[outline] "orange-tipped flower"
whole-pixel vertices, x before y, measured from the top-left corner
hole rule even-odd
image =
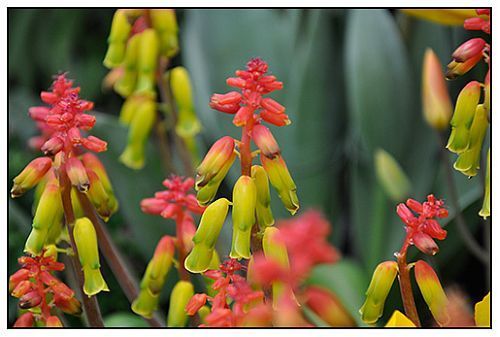
[[[323,288],[315,286],[310,286],[305,291],[306,305],[316,313],[320,318],[331,326],[336,327],[351,327],[356,326],[355,322],[346,310],[335,294]]]
[[[366,299],[359,311],[362,316],[362,320],[367,323],[373,324],[382,316],[385,302],[396,276],[398,272],[397,262],[393,261],[386,261],[379,264],[374,271],[370,284],[366,292]]]
[[[63,327],[62,323],[57,316],[49,316],[46,320],[46,327],[56,328],[59,327]]]
[[[35,159],[28,164],[19,175],[13,179],[14,184],[11,190],[11,195],[13,198],[18,197],[22,195],[28,190],[32,188],[37,185],[51,167],[52,166],[52,162],[51,158],[47,157],[41,157]]]
[[[257,189],[253,180],[251,177],[243,175],[237,181],[234,186],[233,193],[233,208],[232,212],[233,228],[232,248],[231,249],[230,257],[239,259],[243,258],[248,259],[250,258],[250,250],[251,232],[252,228],[255,223],[255,215],[257,196]]]
[[[87,192],[90,185],[89,179],[86,172],[85,168],[82,162],[76,157],[70,157],[66,162],[66,171],[69,178],[73,186],[74,186],[81,192]]]
[[[424,299],[428,306],[434,318],[439,325],[446,325],[449,320],[449,316],[447,310],[448,300],[437,275],[431,266],[422,260],[420,260],[415,263],[414,269],[416,281]]]
[[[425,119],[430,126],[438,130],[443,130],[448,126],[452,113],[452,105],[446,85],[440,61],[437,56],[432,50],[428,48],[425,53],[424,57],[422,77],[422,94],[423,110]]]
[[[277,191],[281,200],[284,205],[293,216],[299,208],[299,202],[296,190],[296,186],[289,172],[285,162],[280,155],[275,156],[275,158],[271,159],[262,154],[260,155],[262,165],[267,173],[270,181],[273,186]]]
[[[18,317],[18,318],[14,324],[13,327],[17,328],[32,327],[34,323],[34,316],[32,312],[27,312]]]
[[[280,149],[275,139],[269,129],[263,125],[259,124],[254,126],[252,134],[252,138],[257,146],[260,150],[262,154],[271,159],[280,154]]]

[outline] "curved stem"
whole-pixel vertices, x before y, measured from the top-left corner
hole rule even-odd
[[[94,225],[97,234],[100,251],[104,256],[109,266],[116,278],[119,284],[130,303],[131,303],[138,297],[138,286],[136,281],[129,271],[122,256],[112,240],[107,230],[100,219],[96,214],[94,208],[85,194],[78,192],[79,200],[85,214],[91,221]],[[153,327],[163,327],[162,321],[158,316],[153,316],[153,318],[145,320]]]
[[[396,253],[397,262],[398,266],[398,279],[400,286],[400,290],[403,304],[406,316],[413,321],[413,322],[417,327],[421,326],[414,298],[413,293],[410,276],[409,272],[410,270],[406,260],[408,244],[408,240],[405,238],[405,243],[402,248],[400,252]]]
[[[78,286],[89,326],[94,327],[104,327],[104,325],[100,310],[96,296],[88,296],[83,292],[84,281],[84,277],[81,266],[76,245],[73,234],[73,226],[75,219],[71,201],[71,184],[63,166],[59,171],[59,182],[61,190],[61,197],[64,210],[65,222],[74,254],[71,258],[73,270],[78,282]]]
[[[451,203],[456,212],[456,223],[458,231],[462,239],[464,244],[471,253],[486,266],[489,266],[490,262],[489,255],[477,242],[467,226],[466,222],[460,209],[460,205],[458,199],[458,195],[453,177],[453,170],[449,162],[449,155],[444,145],[445,141],[442,135],[440,135],[442,160],[445,167],[446,179]]]

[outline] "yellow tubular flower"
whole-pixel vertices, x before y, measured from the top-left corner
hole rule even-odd
[[[227,215],[229,209],[230,201],[224,198],[220,198],[208,206],[202,215],[199,226],[194,237],[193,238],[194,246],[192,250],[185,260],[185,268],[189,271],[195,273],[201,273],[205,271],[209,268],[212,259],[215,246],[217,240]]]
[[[481,327],[491,327],[491,323],[490,302],[490,292],[488,292],[488,294],[484,297],[482,301],[478,302],[475,306],[474,315],[476,326]]]
[[[111,31],[109,36],[108,41],[109,46],[103,63],[108,68],[112,68],[116,67],[120,65],[124,57],[126,46],[126,42],[128,38],[129,34],[131,30],[131,26],[128,21],[125,11],[121,10],[117,10],[114,15],[111,27]]]
[[[152,29],[145,29],[140,35],[140,40],[138,56],[138,74],[136,92],[142,92],[150,93],[154,92],[155,84],[155,76],[159,52],[159,43],[157,33]]]
[[[127,145],[120,157],[120,161],[130,168],[135,169],[140,169],[144,166],[145,160],[145,149],[148,137],[150,133],[156,118],[156,103],[151,99],[143,102],[135,113],[130,125]]]
[[[115,82],[114,86],[114,90],[123,97],[127,97],[134,92],[136,86],[138,69],[137,71],[138,56],[140,47],[141,35],[139,34],[135,34],[128,40],[125,55],[123,62],[123,73],[121,77]]]
[[[416,326],[411,320],[398,310],[395,310],[388,322],[386,323],[385,327],[416,327]]]
[[[430,21],[440,24],[454,26],[462,26],[465,20],[472,17],[476,17],[476,13],[474,9],[402,9],[401,11],[409,15],[414,16],[418,18]]]
[[[13,182],[14,184],[11,190],[11,197],[13,198],[18,197],[22,195],[28,190],[32,188],[38,184],[49,170],[52,166],[52,160],[48,157],[41,157],[35,159],[28,164],[19,175],[14,178]]]
[[[174,9],[154,9],[149,11],[152,24],[153,28],[158,32],[160,43],[160,53],[165,56],[169,58],[173,57],[179,51],[177,32],[178,34],[178,27]]]
[[[89,297],[103,291],[110,291],[100,271],[100,265],[98,248],[97,237],[93,224],[89,219],[84,217],[76,220],[73,231],[74,238],[77,248],[78,255],[81,263],[84,275],[84,291]]]
[[[377,178],[388,196],[394,201],[398,202],[404,200],[408,197],[411,189],[411,183],[403,170],[397,161],[387,152],[382,149],[377,149],[375,153],[375,166]]]
[[[255,223],[255,213],[257,194],[257,189],[253,180],[251,177],[242,175],[235,184],[233,191],[233,207],[232,211],[233,229],[233,237],[230,258],[240,258],[250,259],[250,245],[252,228]]]
[[[58,227],[62,222],[64,212],[63,209],[59,184],[54,174],[48,181],[38,203],[32,225],[32,230],[25,244],[25,251],[33,255],[39,255],[46,242],[49,231],[53,227]]]
[[[396,261],[386,261],[379,264],[376,268],[373,274],[372,279],[366,292],[366,299],[359,311],[362,316],[363,321],[369,324],[374,324],[382,316],[385,302],[396,276],[398,271]]]
[[[170,302],[168,315],[167,320],[167,327],[185,327],[188,319],[188,316],[185,309],[187,304],[191,298],[194,294],[194,290],[193,286],[190,282],[186,281],[179,281],[174,287],[171,294],[170,298]]]
[[[268,227],[274,225],[275,220],[274,219],[270,205],[271,200],[270,195],[269,182],[267,174],[262,166],[257,165],[253,165],[251,169],[251,175],[254,180],[257,189],[257,193],[256,214],[258,224],[262,228]]]
[[[485,219],[490,216],[490,211],[491,205],[490,207],[491,197],[491,158],[490,149],[488,149],[487,160],[487,169],[485,177],[485,187],[483,204],[479,214],[481,216]]]
[[[430,310],[434,318],[441,327],[448,323],[450,318],[448,314],[448,300],[439,280],[436,274],[430,265],[419,259],[415,264],[414,270],[417,283],[422,295]]]

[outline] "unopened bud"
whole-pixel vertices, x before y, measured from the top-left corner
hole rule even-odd
[[[89,297],[103,291],[110,291],[100,271],[100,265],[98,248],[97,237],[93,224],[89,219],[84,217],[76,220],[73,231],[74,238],[80,262],[81,263],[84,275],[84,285],[83,290]]]
[[[104,187],[99,178],[95,172],[87,168],[87,176],[89,177],[90,187],[87,194],[89,199],[94,206],[98,214],[102,217],[104,221],[108,221],[109,218],[113,212],[113,204],[110,200],[110,197]]]
[[[460,62],[454,59],[447,66],[446,79],[451,80],[455,79],[458,77],[463,75],[473,68],[483,57],[482,53],[479,53],[472,56],[463,62]]]
[[[471,81],[462,90],[458,96],[453,116],[451,122],[452,129],[447,146],[449,150],[455,153],[460,153],[465,151],[469,146],[470,137],[469,132],[480,97],[481,89],[480,83],[476,81]]]
[[[398,310],[395,310],[388,322],[387,322],[385,326],[386,328],[391,327],[416,327],[416,326],[411,320]]]
[[[440,326],[446,325],[450,318],[449,317],[447,309],[448,301],[446,295],[436,274],[432,267],[424,261],[420,260],[415,263],[414,269],[416,281],[424,299],[428,306],[434,318]]]
[[[207,301],[207,295],[203,293],[199,293],[201,294],[195,294],[190,300],[186,306],[186,312],[189,316],[193,316],[194,315],[204,306]]]
[[[18,197],[24,194],[28,190],[32,188],[38,184],[52,166],[52,160],[47,157],[41,157],[35,159],[28,164],[19,175],[16,176],[13,180],[14,185],[11,190],[11,194],[12,198]]]
[[[153,9],[149,11],[152,25],[159,35],[160,43],[160,53],[165,56],[169,58],[175,55],[178,51],[178,36],[177,38],[178,27],[174,9]]]
[[[72,185],[76,187],[80,192],[85,192],[89,189],[90,183],[85,168],[79,158],[75,157],[70,157],[66,162],[66,172],[70,180]]]
[[[260,227],[265,228],[273,225],[275,221],[272,212],[270,205],[271,200],[270,195],[269,182],[267,174],[263,167],[258,165],[253,165],[251,169],[251,175],[254,180],[257,190],[257,194],[256,213],[257,221]]]
[[[486,44],[486,42],[481,38],[474,38],[467,41],[461,45],[453,52],[452,56],[455,61],[460,62],[464,62],[471,58],[476,57],[478,54],[482,55],[483,50]]]
[[[267,110],[262,110],[260,113],[260,117],[265,121],[279,127],[284,126],[291,124],[291,122],[288,116],[289,115],[287,115],[283,113],[279,113],[279,114],[271,112]]]
[[[62,311],[67,314],[78,316],[82,314],[82,309],[80,301],[73,296],[69,298],[68,299],[60,297],[55,298],[55,305]]]
[[[117,10],[114,15],[111,27],[111,31],[108,40],[108,49],[105,58],[103,62],[107,68],[113,68],[119,66],[122,61],[125,53],[126,42],[130,33],[131,27],[127,19],[125,12],[121,10]]]
[[[481,152],[488,125],[487,113],[482,103],[476,107],[476,111],[474,117],[469,133],[469,145],[467,150],[459,154],[458,158],[454,164],[455,169],[470,177],[477,175],[477,172],[480,167]]]
[[[253,118],[254,109],[252,107],[248,106],[241,106],[236,113],[233,119],[233,124],[236,126],[241,127],[245,125],[250,118]]]
[[[354,321],[335,294],[325,289],[315,286],[310,286],[305,291],[306,305],[320,317],[324,321],[333,327],[351,327],[356,326]]]
[[[376,174],[379,181],[387,195],[394,201],[400,201],[407,197],[411,188],[411,184],[405,173],[397,161],[387,152],[382,149],[377,149],[375,153],[375,164]]]
[[[133,93],[136,87],[138,68],[137,70],[138,57],[140,46],[141,34],[134,34],[128,41],[126,45],[126,49],[125,56],[123,62],[123,72],[120,77],[115,83],[114,88],[117,93],[124,97],[127,97]]]
[[[174,253],[175,246],[172,237],[168,236],[163,236],[156,248],[153,257],[149,263],[140,285],[140,291],[139,295],[132,304],[132,310],[137,314],[147,318],[151,318],[154,310],[156,310],[158,306],[159,298],[160,293],[165,283],[166,277],[171,267]]]
[[[107,142],[104,141],[96,137],[92,136],[88,136],[87,138],[82,138],[81,141],[82,146],[91,151],[96,152],[103,152],[107,150]]]
[[[167,320],[167,327],[185,327],[188,317],[186,310],[186,306],[194,294],[194,290],[193,286],[190,282],[186,281],[179,281],[174,287],[171,294],[170,298],[170,302],[168,315]]]
[[[46,327],[54,328],[63,327],[62,323],[57,316],[49,316],[46,320]]]
[[[25,244],[25,251],[33,255],[39,255],[41,252],[46,242],[49,231],[52,227],[61,225],[64,212],[63,209],[60,188],[57,179],[54,174],[47,183],[38,203],[33,221],[32,230]]]
[[[432,49],[428,48],[425,53],[424,57],[422,75],[422,100],[424,117],[427,123],[433,128],[439,130],[443,130],[448,126],[452,113],[452,105],[445,81],[440,61]]]
[[[19,304],[18,304],[21,309],[29,309],[38,306],[42,302],[42,298],[36,290],[33,290],[23,295],[19,300]]]
[[[285,162],[280,155],[276,156],[275,158],[271,159],[262,154],[260,156],[262,165],[267,173],[270,181],[273,186],[277,191],[281,200],[284,205],[293,216],[299,208],[299,203],[296,190],[296,186],[289,172]]]
[[[484,197],[482,207],[479,213],[479,215],[483,217],[485,219],[490,216],[490,212],[491,206],[490,207],[491,197],[491,158],[490,149],[488,149],[487,160],[487,168],[485,178],[485,184]]]
[[[12,291],[11,294],[14,297],[19,298],[26,294],[27,293],[32,289],[32,283],[28,280],[23,280],[18,283],[17,284]]]
[[[260,150],[262,154],[271,159],[280,154],[280,149],[277,143],[269,129],[263,125],[259,124],[254,126],[252,133],[252,138]]]
[[[25,269],[24,268],[17,271],[9,277],[9,292],[12,292],[15,288],[21,281],[25,281],[29,279],[30,275],[30,271],[27,269]]]
[[[140,169],[144,166],[145,160],[145,149],[148,137],[150,133],[156,118],[156,106],[154,100],[146,100],[140,105],[133,118],[130,125],[129,130],[127,146],[120,157],[120,161],[130,168],[135,169]]]
[[[201,273],[207,270],[211,262],[216,242],[226,218],[229,209],[230,201],[224,198],[220,198],[208,206],[202,215],[199,226],[194,237],[193,238],[194,246],[192,250],[185,260],[185,268],[189,271],[195,273]]]
[[[425,254],[433,256],[439,252],[439,248],[433,239],[428,235],[424,233],[420,232],[416,232],[412,237],[413,243],[419,250]]]
[[[230,258],[243,258],[247,259],[250,258],[250,245],[252,228],[255,223],[255,214],[257,194],[257,189],[253,180],[250,176],[243,175],[236,182],[233,189],[233,206],[232,210],[233,230],[233,237]]]
[[[34,316],[32,312],[27,312],[18,317],[13,326],[15,328],[33,327],[34,321]]]
[[[138,57],[138,74],[136,92],[154,92],[155,84],[155,76],[159,52],[159,43],[157,33],[152,29],[147,29],[137,35],[140,35],[140,41]]]
[[[373,324],[382,316],[385,302],[396,276],[398,271],[397,263],[394,261],[386,261],[379,264],[374,271],[370,284],[366,292],[366,299],[359,311],[362,316],[363,321],[369,324]]]

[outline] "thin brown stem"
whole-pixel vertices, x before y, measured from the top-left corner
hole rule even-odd
[[[422,326],[421,325],[419,318],[417,309],[415,304],[409,271],[410,269],[406,261],[406,256],[407,254],[404,246],[403,249],[398,253],[396,255],[399,273],[398,274],[398,278],[400,286],[401,295],[406,316],[418,327]]]
[[[446,180],[451,203],[456,212],[455,216],[457,228],[460,235],[465,246],[476,258],[488,267],[490,263],[489,255],[487,253],[478,243],[470,231],[467,225],[464,217],[461,211],[458,199],[458,194],[453,177],[453,170],[449,161],[449,154],[445,147],[445,141],[442,134],[440,135],[441,145],[441,155],[446,176]]]
[[[172,162],[172,156],[168,144],[169,144],[168,140],[166,136],[166,131],[162,121],[158,116],[155,126],[155,133],[157,138],[160,155],[161,160],[164,168],[167,174],[172,173],[176,174],[176,170]]]
[[[101,252],[105,258],[107,263],[115,276],[123,291],[131,304],[138,297],[138,288],[137,283],[129,271],[123,258],[111,238],[111,237],[106,228],[100,219],[96,214],[94,208],[86,195],[82,193],[78,193],[79,200],[81,204],[85,214],[91,221],[94,225],[97,234],[99,246]],[[153,318],[145,320],[153,327],[163,327],[162,320],[158,317],[153,315]]]
[[[59,181],[61,189],[62,202],[64,210],[65,221],[69,236],[73,252],[73,255],[71,259],[72,263],[71,264],[78,282],[78,286],[82,301],[84,310],[89,326],[94,327],[104,327],[104,325],[99,306],[96,296],[88,296],[83,292],[84,281],[84,277],[78,254],[77,248],[73,234],[73,227],[75,219],[71,201],[71,184],[63,166],[63,168],[59,171]]]

